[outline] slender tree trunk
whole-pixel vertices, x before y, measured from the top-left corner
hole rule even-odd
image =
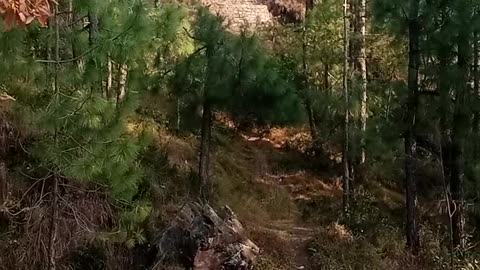
[[[125,97],[127,92],[127,88],[126,86],[127,82],[128,68],[127,64],[119,64],[118,67],[118,72],[117,76],[118,80],[117,99],[117,105],[118,105],[123,101]]]
[[[473,78],[474,90],[474,94],[478,102],[479,100],[480,102],[480,97],[479,74],[479,60],[480,56],[479,45],[479,34],[478,32],[474,32],[473,37]],[[475,112],[473,124],[472,128],[474,133],[478,135],[480,132],[480,112],[476,111],[478,112]],[[476,143],[476,145],[475,150],[476,148],[475,155],[479,156],[478,155],[477,153],[479,150],[478,143]]]
[[[203,87],[203,109],[201,127],[201,138],[200,153],[199,166],[200,188],[200,196],[203,201],[209,201],[213,192],[213,185],[210,176],[210,169],[209,171],[210,163],[211,137],[213,118],[213,110],[209,95],[209,88],[212,84],[211,80],[212,76],[212,61],[214,47],[207,47],[206,49],[207,63],[205,81]]]
[[[6,172],[7,170],[5,162],[0,157],[0,206],[1,206],[5,203],[7,199],[8,189]]]
[[[49,237],[48,256],[48,270],[56,270],[56,247],[55,245],[57,237],[58,217],[58,184],[57,173],[53,174],[52,193],[51,220]],[[55,99],[57,100],[56,104],[58,107],[58,100],[60,92],[58,81],[60,65],[60,33],[59,31],[58,4],[56,4],[54,17],[55,23],[55,64],[54,85]],[[58,143],[57,136],[57,127],[55,127],[54,141],[56,145]]]
[[[359,0],[357,7],[357,20],[359,32],[357,36],[358,42],[358,53],[357,60],[358,70],[360,81],[361,92],[360,111],[360,121],[361,137],[360,146],[361,150],[360,157],[360,164],[364,164],[366,160],[365,144],[365,140],[367,124],[368,115],[367,100],[367,72],[366,49],[366,0]]]
[[[454,251],[453,230],[453,219],[452,221],[453,214],[451,206],[451,198],[450,193],[448,189],[447,179],[444,168],[441,171],[441,175],[443,186],[443,191],[447,209],[448,221],[449,221],[448,226],[449,241],[450,263],[450,270],[454,270],[454,263],[455,255]],[[439,144],[440,150],[439,152],[440,154],[439,160],[442,167],[445,163],[443,155],[444,152],[443,147],[444,144],[443,139],[443,127],[440,126],[440,142]]]
[[[448,69],[451,63],[450,55],[451,47],[446,41],[439,49],[438,53],[439,63],[438,86],[438,90],[440,97],[440,104],[439,108],[440,120],[439,126],[440,134],[440,152],[440,167],[442,165],[441,174],[447,210],[450,259],[450,270],[454,270],[454,259],[453,226],[453,215],[451,195],[449,188],[448,181],[450,173],[451,163],[450,150],[451,146],[449,130],[450,129],[449,118],[451,113],[450,110],[450,81],[448,73]],[[440,28],[440,35],[446,35],[446,26],[449,26],[445,20]],[[442,12],[443,17],[449,16],[444,9]]]
[[[323,81],[325,91],[330,91],[329,74],[329,68],[330,68],[328,63],[324,63],[324,72]]]
[[[73,0],[69,0],[69,13],[70,11],[69,17],[70,33],[72,40],[71,39],[71,44],[72,58],[75,58],[77,54],[76,49],[76,40],[75,38],[76,34],[76,30],[75,23],[77,18],[74,8]]]
[[[180,134],[181,126],[181,111],[182,103],[180,97],[176,97],[176,118],[175,129],[177,136]]]
[[[448,70],[451,63],[450,51],[454,48],[446,42],[439,48],[438,55],[439,60],[438,89],[440,100],[439,112],[440,116],[440,125],[441,147],[443,174],[446,179],[449,179],[451,164],[451,156],[450,125],[449,120],[451,116],[450,104],[451,100],[451,95],[450,93],[451,87]],[[440,35],[446,35],[448,23],[445,21],[441,27],[440,31]],[[446,10],[442,10],[442,16],[448,19]]]
[[[474,32],[473,41],[473,62],[474,60],[473,67],[474,91],[475,95],[480,96],[480,87],[479,82],[480,84],[479,78],[480,74],[479,73],[479,62],[480,58],[479,43],[479,34],[478,32]]]
[[[200,192],[202,199],[208,201],[212,192],[211,187],[211,183],[209,171],[210,157],[211,139],[212,117],[212,110],[211,105],[205,93],[205,99],[203,103],[203,111],[201,127],[201,138],[200,155],[199,166],[200,186]]]
[[[468,90],[470,47],[469,41],[468,20],[465,20],[459,30],[457,42],[458,52],[458,66],[459,76],[456,91],[456,96],[455,111],[453,120],[452,141],[452,167],[451,171],[450,184],[452,199],[456,209],[453,215],[453,222],[454,244],[463,251],[466,247],[465,238],[465,224],[464,203],[465,199],[464,188],[464,162],[465,164],[464,150],[466,135],[468,124],[468,118],[466,98]],[[458,5],[458,15],[461,21],[469,17],[469,12],[465,2],[461,1],[464,3]]]
[[[107,58],[107,73],[105,95],[107,99],[113,98],[112,97],[112,92],[113,74],[113,66],[112,61],[108,55]]]
[[[406,125],[407,129],[405,133],[405,177],[406,199],[406,216],[407,220],[406,225],[407,248],[414,254],[418,254],[420,246],[420,242],[417,224],[417,198],[416,183],[414,175],[416,154],[415,128],[416,124],[416,112],[418,100],[418,80],[420,57],[419,46],[420,26],[418,21],[419,5],[419,0],[410,0],[409,29],[409,55],[408,78],[408,97]]]
[[[89,26],[88,25],[89,33],[89,42],[90,46],[91,46],[95,45],[99,30],[99,20],[97,16],[94,12],[94,11],[89,10],[88,12]]]
[[[0,208],[6,202],[8,193],[7,174],[6,176],[7,168],[5,163],[5,159],[9,157],[7,157],[8,143],[8,139],[9,129],[8,124],[4,123],[0,123]],[[0,121],[6,121],[1,115],[0,113]],[[2,214],[0,214],[0,219],[2,218]]]
[[[314,114],[312,106],[312,103],[309,91],[308,72],[307,60],[308,54],[307,50],[308,48],[307,25],[307,17],[310,9],[313,5],[313,1],[309,0],[305,0],[305,17],[302,34],[302,61],[304,86],[305,96],[305,107],[307,112],[310,131],[312,141],[315,146],[317,142],[317,132],[315,123],[314,118]]]
[[[343,209],[345,217],[348,220],[350,216],[350,201],[351,197],[350,186],[350,178],[349,155],[349,116],[350,112],[349,107],[349,92],[348,88],[349,60],[349,30],[348,5],[348,0],[344,0],[344,13],[343,11],[344,19],[344,55],[343,78],[343,90],[345,111],[344,118],[344,124],[343,161]]]
[[[51,212],[50,237],[49,235],[49,270],[56,270],[56,251],[55,244],[57,239],[58,217],[58,180],[58,176],[55,174],[53,177],[52,205]]]

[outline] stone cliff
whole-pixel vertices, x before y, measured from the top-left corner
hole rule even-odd
[[[304,12],[305,0],[201,0],[200,3],[204,6],[209,7],[212,13],[224,18],[230,29],[237,32],[243,25],[247,25],[250,28],[254,28],[260,25],[271,22],[277,17],[285,21],[296,22],[303,20]]]

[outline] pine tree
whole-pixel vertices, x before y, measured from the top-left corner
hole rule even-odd
[[[471,11],[466,1],[457,1],[454,5],[458,29],[457,39],[458,57],[457,55],[458,77],[458,81],[455,87],[455,109],[453,119],[453,126],[451,138],[452,146],[452,163],[450,185],[452,199],[456,205],[456,210],[453,216],[453,224],[454,244],[462,251],[466,249],[465,228],[465,171],[465,145],[466,133],[468,129],[468,109],[466,101],[469,89],[468,89],[470,61],[470,39],[471,33],[469,25],[471,15]]]
[[[57,11],[46,28],[40,28],[34,23],[26,29],[13,28],[10,32],[0,33],[0,65],[5,72],[0,79],[0,88],[6,90],[17,99],[16,105],[25,124],[36,128],[40,136],[36,137],[33,148],[28,150],[40,162],[39,166],[53,172],[52,189],[52,210],[50,230],[50,243],[46,243],[45,265],[39,267],[47,269],[57,269],[56,224],[58,220],[57,201],[63,191],[57,187],[64,181],[91,182],[101,184],[110,188],[112,199],[138,206],[145,202],[132,202],[138,192],[138,186],[143,180],[143,169],[140,163],[140,154],[148,143],[148,130],[131,130],[128,124],[138,104],[138,99],[150,86],[149,82],[157,79],[156,74],[150,74],[151,57],[149,49],[163,50],[163,45],[178,37],[173,33],[183,31],[180,7],[168,5],[159,14],[152,11],[140,1],[101,2],[84,0],[58,2]],[[128,242],[133,237],[139,241],[133,225],[143,221],[139,219],[130,225],[120,228],[126,231],[126,238],[120,240]],[[107,87],[122,90],[125,95],[123,101],[117,103],[110,93],[104,94]],[[116,81],[108,75],[122,73],[121,80]],[[119,63],[128,66],[128,74],[121,69]],[[158,63],[157,69],[165,68],[164,63]],[[124,211],[129,213],[131,207],[125,207]],[[153,35],[158,38],[152,41]],[[153,43],[160,40],[164,42]]]
[[[254,115],[259,124],[272,123],[284,123],[296,118],[299,113],[298,106],[299,102],[294,85],[292,76],[285,71],[275,60],[265,56],[265,52],[259,45],[255,38],[244,34],[237,36],[227,34],[220,18],[213,16],[205,9],[199,9],[194,27],[194,31],[190,36],[196,44],[195,51],[175,68],[175,75],[172,81],[175,93],[185,101],[189,98],[201,105],[202,111],[200,130],[200,150],[199,167],[200,195],[203,200],[212,200],[214,182],[210,173],[211,154],[212,148],[211,142],[214,111],[221,109],[231,114],[236,121],[246,115]]]
[[[360,158],[359,163],[364,164],[366,159],[365,140],[367,125],[368,114],[367,93],[367,70],[366,47],[366,21],[367,12],[366,14],[367,5],[366,0],[357,0],[356,6],[355,25],[355,47],[356,51],[354,57],[356,74],[358,78],[358,82],[360,85],[360,129],[361,133],[360,148]]]
[[[418,231],[417,216],[416,212],[417,208],[417,196],[414,172],[415,168],[416,145],[415,136],[416,114],[418,99],[418,77],[420,60],[419,47],[420,32],[419,17],[419,0],[410,0],[409,22],[408,26],[409,36],[409,58],[408,81],[408,87],[409,91],[407,113],[407,130],[405,133],[405,175],[406,197],[407,221],[406,229],[407,241],[407,245],[413,254],[418,254],[420,246]]]
[[[307,29],[309,12],[313,7],[313,0],[306,0],[305,5],[305,19],[303,23],[302,36],[302,63],[303,75],[302,73],[303,79],[303,85],[304,89],[308,89],[310,87],[308,77],[309,79],[308,70],[308,64],[307,62],[308,54],[307,50],[309,45],[307,34]],[[305,96],[305,106],[309,124],[311,137],[314,145],[318,143],[317,129],[315,124],[314,113],[312,106],[312,101],[308,90]]]
[[[349,136],[350,128],[350,116],[349,87],[348,83],[349,79],[349,33],[349,21],[348,17],[349,11],[349,4],[347,0],[344,0],[344,14],[343,12],[344,19],[344,42],[344,55],[343,78],[343,84],[344,106],[345,109],[344,114],[344,136],[342,157],[343,161],[343,209],[345,217],[348,220],[350,217],[351,184],[350,182],[351,178],[350,171],[349,148],[350,140]]]

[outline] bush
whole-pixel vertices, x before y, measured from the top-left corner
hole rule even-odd
[[[313,269],[326,270],[341,270],[362,269],[377,270],[381,270],[388,269],[381,259],[377,252],[377,249],[365,239],[349,237],[343,232],[342,227],[334,226],[334,228],[328,231],[321,232],[309,246],[312,266]]]

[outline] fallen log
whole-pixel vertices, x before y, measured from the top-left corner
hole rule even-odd
[[[182,208],[176,219],[172,221],[172,224],[166,229],[155,239],[154,244],[158,251],[155,265],[153,269],[159,270],[177,266],[185,269],[202,270],[217,270],[221,269],[232,270],[245,270],[252,269],[255,262],[256,257],[259,253],[259,249],[253,242],[249,240],[242,225],[232,210],[226,205],[220,215],[208,204],[201,205],[196,203],[191,203]]]

